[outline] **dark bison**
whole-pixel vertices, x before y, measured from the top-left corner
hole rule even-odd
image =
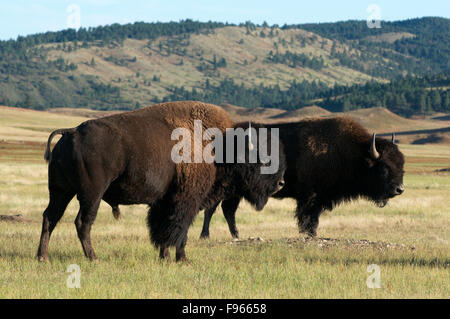
[[[72,198],[76,195],[80,205],[79,212],[75,220],[76,229],[86,257],[96,259],[90,238],[91,227],[96,217],[99,204],[102,199],[115,208],[120,204],[147,204],[151,206],[147,219],[152,242],[160,249],[160,258],[169,258],[169,246],[176,246],[176,261],[185,259],[185,248],[188,229],[199,210],[232,195],[245,198],[255,205],[257,209],[262,209],[268,199],[283,184],[284,158],[280,160],[279,170],[273,174],[261,174],[259,169],[263,164],[259,161],[253,164],[217,164],[213,162],[189,163],[182,162],[177,164],[172,160],[171,151],[177,141],[170,138],[173,130],[181,127],[192,131],[194,120],[202,120],[203,129],[217,128],[222,132],[235,126],[227,113],[217,106],[196,102],[187,101],[160,104],[138,110],[84,122],[76,128],[56,130],[49,136],[45,157],[49,164],[49,187],[50,201],[43,215],[42,232],[37,256],[40,261],[48,259],[48,245],[51,234]],[[52,138],[57,134],[63,134],[51,153],[49,148]]]
[[[325,210],[331,210],[340,203],[359,198],[365,198],[374,202],[380,207],[385,206],[390,198],[402,194],[404,190],[403,179],[404,156],[394,143],[394,138],[390,141],[369,134],[361,125],[350,118],[337,118],[304,120],[299,122],[264,125],[268,127],[278,127],[280,140],[284,146],[287,166],[285,174],[285,187],[280,191],[272,196],[276,198],[292,198],[297,200],[297,206],[296,215],[300,232],[315,236],[319,221],[320,214]],[[221,205],[231,233],[234,238],[239,237],[235,222],[235,214],[241,198],[236,196],[223,201]],[[209,226],[211,218],[219,203],[217,202],[206,210],[201,238],[209,237]]]

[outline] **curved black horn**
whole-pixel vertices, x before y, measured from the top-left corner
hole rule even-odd
[[[370,149],[370,153],[371,157],[375,160],[379,158],[380,156],[376,149],[376,133],[373,133],[372,139],[372,143]]]
[[[391,141],[394,145],[395,143],[395,133],[392,133],[392,139]]]

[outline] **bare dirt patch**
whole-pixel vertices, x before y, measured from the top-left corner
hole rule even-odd
[[[0,222],[7,222],[24,223],[31,223],[32,221],[23,217],[23,215],[19,214],[15,215],[0,215]]]
[[[264,243],[269,244],[281,243],[286,244],[290,247],[306,246],[316,246],[323,249],[337,247],[357,249],[357,250],[370,248],[382,251],[387,250],[408,250],[412,251],[415,250],[415,246],[409,246],[402,244],[387,242],[375,242],[363,239],[347,239],[325,238],[297,237],[299,238],[284,238],[280,240],[272,240],[270,239],[266,240],[260,237],[250,237],[247,239],[236,239],[232,241],[225,242],[225,244],[232,245],[256,245]]]

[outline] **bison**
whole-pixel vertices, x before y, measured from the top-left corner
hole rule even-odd
[[[359,198],[364,198],[372,201],[380,207],[384,207],[390,199],[404,192],[403,177],[404,158],[402,154],[394,143],[394,136],[391,141],[370,134],[358,123],[349,117],[339,117],[324,119],[311,119],[290,123],[270,124],[266,127],[279,127],[279,137],[284,147],[287,165],[285,176],[285,187],[280,191],[272,196],[276,198],[294,198],[297,202],[296,216],[300,232],[304,233],[316,237],[320,214],[325,210],[331,210],[340,203]],[[241,199],[240,197],[231,197],[222,202],[222,208],[232,236],[238,238],[239,234],[235,222],[235,213]],[[209,238],[209,226],[211,218],[220,202],[216,202],[210,208],[206,210],[201,238]]]
[[[49,162],[48,171],[49,203],[43,214],[42,231],[37,256],[40,261],[48,260],[48,245],[51,234],[72,198],[76,195],[80,206],[75,222],[77,233],[86,257],[92,260],[96,258],[89,235],[102,199],[112,206],[114,212],[120,204],[146,204],[150,206],[147,220],[151,240],[160,251],[160,258],[169,258],[169,247],[176,246],[176,261],[186,259],[185,248],[188,229],[198,211],[230,196],[244,197],[260,210],[274,192],[278,191],[283,183],[284,163],[283,153],[281,152],[279,170],[273,174],[261,174],[259,167],[267,165],[260,161],[253,163],[212,163],[204,161],[200,163],[174,162],[171,154],[176,141],[171,139],[175,128],[185,128],[191,131],[195,120],[201,120],[204,129],[217,127],[221,132],[235,125],[224,110],[216,106],[199,102],[187,101],[159,104],[134,111],[87,121],[74,128],[57,130],[50,134],[44,158]],[[51,139],[58,134],[63,135],[50,153]]]

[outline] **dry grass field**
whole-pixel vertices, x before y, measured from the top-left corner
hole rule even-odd
[[[0,298],[450,298],[450,172],[435,172],[450,167],[450,145],[399,145],[406,157],[405,193],[381,209],[363,200],[339,207],[321,217],[317,240],[308,240],[299,234],[293,217],[294,203],[288,200],[271,200],[262,212],[257,212],[244,202],[237,212],[237,223],[241,237],[241,241],[232,241],[222,214],[218,211],[211,222],[211,239],[199,240],[203,216],[201,212],[190,230],[187,251],[191,263],[183,264],[160,262],[157,251],[150,245],[145,219],[147,208],[143,206],[122,206],[122,220],[115,221],[109,207],[102,202],[92,233],[93,244],[99,258],[98,262],[85,261],[73,222],[78,209],[78,202],[74,199],[53,234],[50,244],[50,263],[38,263],[35,258],[41,227],[41,215],[48,202],[47,179],[47,166],[43,159],[44,143],[50,131],[56,128],[74,126],[87,118],[80,116],[30,111],[0,107],[0,215],[22,214],[25,220],[21,222],[0,221]],[[72,263],[81,267],[81,288],[68,288],[66,282],[70,274],[66,270]],[[365,282],[371,274],[366,269],[371,264],[379,265],[381,288],[369,288]]]

